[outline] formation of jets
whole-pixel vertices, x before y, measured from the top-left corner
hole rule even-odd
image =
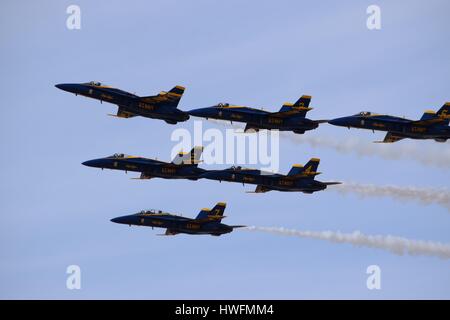
[[[431,111],[426,111],[420,120],[416,121],[394,116],[377,114],[369,112],[361,112],[355,115],[328,120],[313,120],[306,118],[307,112],[313,109],[309,107],[311,100],[311,96],[303,95],[294,103],[285,103],[278,112],[269,112],[264,110],[225,103],[220,103],[214,106],[186,111],[178,110],[178,105],[185,90],[183,86],[177,85],[168,92],[162,91],[158,95],[141,97],[126,91],[94,81],[84,83],[70,83],[54,85],[59,89],[79,95],[118,105],[118,113],[109,115],[124,118],[129,118],[137,116],[163,120],[170,124],[186,121],[192,116],[210,119],[225,120],[246,123],[245,131],[258,131],[262,129],[286,131],[291,131],[297,134],[303,134],[307,131],[315,129],[322,123],[329,123],[333,125],[351,128],[357,128],[384,131],[388,132],[385,139],[378,142],[391,143],[405,138],[418,139],[433,139],[438,142],[446,142],[450,137],[450,102],[445,103],[437,112]]]
[[[170,162],[164,162],[159,160],[127,155],[119,153],[103,158],[96,159],[83,162],[83,165],[95,168],[139,172],[140,176],[132,179],[150,179],[154,178],[173,179],[186,179],[190,180],[207,179],[221,181],[235,182],[245,184],[253,184],[257,185],[255,193],[264,193],[272,190],[283,191],[295,191],[309,194],[326,189],[328,185],[340,184],[340,182],[323,182],[315,180],[315,176],[320,174],[317,170],[321,159],[313,158],[304,166],[297,164],[293,165],[291,169],[287,175],[261,171],[257,169],[244,168],[237,166],[221,170],[207,170],[198,167],[203,147],[195,147],[188,153],[181,152]]]
[[[387,132],[383,141],[375,141],[382,143],[392,143],[406,138],[417,139],[433,139],[438,142],[446,142],[450,137],[450,102],[445,103],[438,111],[426,111],[420,120],[410,120],[404,118],[367,112],[361,112],[355,115],[328,120],[312,120],[305,117],[310,109],[311,96],[303,95],[294,103],[285,103],[278,112],[270,112],[259,109],[225,103],[220,103],[214,106],[186,111],[179,110],[178,105],[186,88],[178,85],[166,92],[162,90],[158,95],[141,97],[123,90],[104,85],[99,82],[92,81],[85,83],[56,84],[57,88],[75,94],[118,105],[117,113],[109,115],[122,118],[129,118],[137,116],[163,120],[170,124],[187,121],[191,116],[212,119],[246,123],[244,131],[274,130],[289,131],[298,134],[303,134],[307,131],[317,129],[321,123],[328,123],[336,126],[383,131]],[[265,193],[271,191],[312,193],[324,190],[330,185],[340,184],[340,182],[324,182],[316,180],[320,159],[314,157],[304,165],[295,164],[286,175],[237,166],[219,170],[209,170],[198,167],[203,149],[200,145],[187,153],[179,152],[171,162],[117,153],[106,157],[82,162],[86,166],[104,169],[138,172],[140,176],[133,179],[150,179],[154,178],[199,180],[205,179],[257,185],[254,193]],[[120,224],[166,228],[165,235],[174,235],[179,233],[221,235],[243,226],[231,226],[221,223],[226,205],[219,202],[213,209],[202,209],[195,219],[188,218],[156,210],[144,210],[138,213],[112,219],[111,221]]]

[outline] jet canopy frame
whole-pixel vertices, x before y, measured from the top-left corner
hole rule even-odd
[[[84,84],[95,86],[103,86],[103,84],[101,82],[97,81],[90,81]]]
[[[364,117],[368,116],[371,116],[372,114],[372,112],[368,111],[362,111],[354,115],[357,116],[366,116]]]
[[[131,156],[123,153],[114,153],[111,157],[111,158],[120,159],[128,158]]]

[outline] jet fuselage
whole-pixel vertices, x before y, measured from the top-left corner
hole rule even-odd
[[[258,185],[261,187],[260,191],[268,191],[273,190],[289,192],[298,192],[311,193],[323,190],[327,188],[326,184],[311,178],[294,178],[279,174],[271,174],[263,173],[259,170],[249,169],[229,168],[231,169],[219,170],[214,170],[208,171],[201,175],[201,177],[212,180],[234,182],[245,184],[253,184]]]
[[[299,115],[293,115],[285,117],[276,116],[269,112],[262,110],[247,107],[237,106],[228,106],[226,107],[215,106],[205,108],[195,109],[187,112],[192,116],[203,117],[201,118],[223,120],[235,122],[243,122],[247,124],[247,128],[256,129],[276,129],[282,131],[293,131],[296,133],[303,133],[308,130],[312,130],[318,127],[318,122],[311,120]]]
[[[197,235],[208,234],[216,236],[223,234],[229,233],[233,231],[233,227],[227,225],[219,222],[201,222],[194,219],[163,213],[145,211],[140,213],[120,217],[112,219],[111,221],[116,223],[129,225],[165,228],[168,230],[167,235],[173,235],[179,233],[183,233]]]

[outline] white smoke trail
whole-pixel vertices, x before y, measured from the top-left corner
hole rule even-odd
[[[359,246],[382,249],[398,255],[402,255],[406,254],[415,256],[418,255],[435,256],[444,259],[450,259],[450,244],[446,244],[438,242],[415,240],[389,235],[366,235],[357,230],[352,233],[345,233],[329,231],[304,231],[273,227],[261,227],[251,226],[240,230],[256,231],[282,235],[324,240],[337,243],[346,243]]]
[[[444,207],[450,211],[450,190],[442,188],[441,189],[427,188],[407,187],[391,186],[393,185],[380,186],[369,184],[363,184],[348,182],[344,182],[343,184],[334,186],[329,189],[344,194],[352,193],[364,197],[387,197],[401,201],[415,201],[419,203],[427,205],[432,204],[436,204]]]
[[[409,141],[405,141],[389,144],[382,144],[376,143],[355,137],[344,138],[328,137],[321,137],[310,135],[304,135],[300,136],[286,133],[284,136],[289,138],[293,143],[307,144],[314,148],[323,147],[335,150],[336,152],[348,154],[353,153],[359,156],[378,156],[390,160],[405,159],[418,161],[422,164],[445,168],[450,168],[450,147],[448,143],[437,143],[425,147],[414,142]]]

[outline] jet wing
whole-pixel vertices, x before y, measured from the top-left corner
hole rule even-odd
[[[388,132],[385,137],[383,141],[375,141],[375,143],[393,143],[403,139],[405,138],[400,136],[393,134],[395,133],[389,132]]]
[[[108,114],[108,115],[120,118],[129,118],[137,116],[137,115],[131,112],[126,111],[121,107],[119,106],[118,110],[116,115],[112,114]]]

